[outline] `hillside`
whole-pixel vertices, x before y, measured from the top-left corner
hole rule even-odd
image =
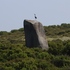
[[[45,28],[46,35],[51,37],[56,36],[69,36],[70,38],[70,24],[62,24],[60,25],[56,25],[48,26],[44,26]]]
[[[9,31],[11,32],[4,31],[0,31],[0,70],[69,70],[70,68],[70,24],[63,24],[59,25],[55,26],[57,25],[45,26],[44,27],[45,31],[48,41],[49,48],[48,51],[44,50],[43,50],[40,48],[27,48],[25,45],[25,37],[24,30],[25,29],[21,28],[17,30],[16,29]]]
[[[70,24],[62,24],[60,25],[54,25],[48,26],[44,26],[45,32],[48,39],[49,41],[50,39],[53,40],[53,38],[56,39],[61,39],[68,40],[69,39],[70,41]],[[4,31],[0,31],[0,39],[3,40],[9,40],[7,41],[11,40],[22,41],[24,41],[24,30],[25,29],[21,28],[17,30],[16,29],[9,31],[11,32]],[[65,38],[67,39],[64,39]]]

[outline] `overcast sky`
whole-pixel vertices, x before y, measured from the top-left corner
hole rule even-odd
[[[9,31],[13,29],[18,29],[23,27],[23,23],[24,19],[34,20],[34,13],[36,14],[38,19],[36,19],[42,23],[42,24],[47,26],[50,25],[58,25],[58,24],[60,25],[62,23],[70,23],[70,0],[0,0],[0,31]]]

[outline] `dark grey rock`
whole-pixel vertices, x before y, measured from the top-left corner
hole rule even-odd
[[[48,45],[45,34],[44,29],[42,24],[36,20],[24,20],[24,28],[25,36],[26,46],[29,47],[41,47],[43,49],[48,49]]]

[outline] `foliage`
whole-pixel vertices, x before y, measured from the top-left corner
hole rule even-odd
[[[58,40],[54,41],[56,40],[52,41],[49,41],[49,47],[50,47],[48,51],[44,50],[43,50],[40,48],[28,48],[25,46],[24,46],[13,44],[10,43],[10,46],[8,42],[6,45],[6,43],[2,44],[1,42],[0,45],[0,69],[7,70],[40,70],[38,69],[43,70],[53,70],[51,69],[56,70],[60,70],[64,68],[64,67],[69,68],[70,64],[70,59],[69,55],[70,55],[68,52],[70,51],[69,47],[67,50],[66,48],[70,46],[69,42],[70,42],[70,41],[64,41]],[[59,41],[59,45],[58,43]]]
[[[52,37],[53,35],[53,37],[58,36],[69,36],[70,38],[70,24],[62,23],[61,25],[57,25],[45,26],[44,27],[47,37],[48,36]]]
[[[0,70],[69,70],[70,68],[70,40],[64,41],[58,39],[56,40],[48,41],[49,48],[46,52],[46,50],[42,50],[41,48],[27,48],[25,45],[25,41],[24,30],[25,29],[21,28],[18,30],[11,30],[11,32],[5,32],[1,31],[0,34]],[[70,24],[61,24],[61,26],[57,25],[58,26],[53,25],[55,26],[45,26],[45,31],[47,36],[53,37],[56,36],[56,37],[59,36],[70,36]]]

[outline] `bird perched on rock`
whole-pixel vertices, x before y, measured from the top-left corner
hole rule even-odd
[[[35,19],[37,19],[36,14],[34,14]]]

